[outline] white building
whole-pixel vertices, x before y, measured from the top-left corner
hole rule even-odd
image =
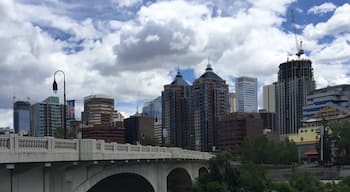
[[[238,112],[257,112],[257,78],[247,77],[240,77],[236,79],[236,87],[235,85],[236,91],[237,103],[236,107]]]

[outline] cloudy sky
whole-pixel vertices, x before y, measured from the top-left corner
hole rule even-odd
[[[12,111],[13,95],[19,100],[30,98],[31,103],[39,102],[52,94],[53,73],[60,68],[66,73],[67,85],[67,98],[77,100],[76,114],[80,114],[83,109],[82,105],[83,97],[92,94],[103,94],[115,98],[116,108],[126,116],[135,113],[137,102],[142,108],[142,103],[160,95],[164,84],[171,82],[179,65],[186,80],[190,82],[204,72],[208,56],[216,73],[226,80],[230,87],[230,91],[234,91],[234,79],[239,76],[256,76],[259,82],[259,104],[261,108],[261,86],[276,81],[279,64],[296,53],[296,45],[291,24],[290,10],[294,8],[298,38],[303,41],[306,56],[313,61],[314,73],[318,88],[343,83],[350,83],[350,0],[336,0],[330,1],[310,0],[306,1],[298,0],[178,0],[171,1],[153,0],[0,0],[0,127],[8,126],[12,127]],[[62,99],[62,76],[57,75],[59,90],[58,95]]]

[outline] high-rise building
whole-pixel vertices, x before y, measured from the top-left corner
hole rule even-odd
[[[164,90],[162,92],[162,124],[163,132],[168,130],[169,136],[162,139],[165,144],[170,144],[179,147],[186,148],[190,148],[190,140],[191,134],[190,130],[191,126],[191,87],[182,77],[182,76],[179,70],[174,80],[169,84],[164,86]]]
[[[276,84],[276,118],[278,130],[280,135],[287,134],[294,134],[298,133],[298,129],[302,127],[303,110],[303,106],[306,105],[306,96],[310,93],[315,89],[315,83],[313,75],[312,62],[307,59],[300,59],[296,60],[291,60],[286,62],[279,65],[278,80]]]
[[[214,151],[217,146],[217,124],[220,118],[223,118],[229,111],[229,105],[228,86],[225,81],[216,74],[211,67],[209,63],[204,74],[194,81],[192,88],[192,99],[193,131],[190,136],[192,145],[194,145],[196,150],[207,151]]]
[[[160,145],[158,144],[162,144],[162,125],[161,120],[157,119],[155,119],[154,122],[154,136],[156,143],[156,144]]]
[[[303,109],[303,120],[314,119],[322,119],[322,118],[326,119],[330,117],[339,117],[350,113],[350,85],[336,85],[338,86],[333,86],[315,90],[310,94],[306,98],[307,102]]]
[[[96,124],[91,127],[80,128],[81,133],[83,139],[94,139],[103,140],[106,142],[110,142],[125,143],[125,129],[123,123],[124,122],[119,121],[115,122],[108,125],[102,124]]]
[[[56,132],[56,130],[62,128],[63,126],[63,105],[59,103],[59,99],[60,98],[51,96],[46,99],[42,102],[41,103],[37,103],[31,106],[31,135],[34,136],[40,137],[45,136],[55,136]]]
[[[227,115],[219,121],[218,128],[218,149],[221,150],[230,149],[236,157],[239,157],[241,153],[241,146],[243,142],[246,137],[251,138],[255,138],[259,136],[263,135],[264,125],[264,120],[260,113],[235,112]]]
[[[236,106],[237,99],[236,98],[236,94],[234,93],[229,93],[229,112],[232,113],[237,111]]]
[[[124,125],[126,133],[126,143],[135,144],[150,144],[149,142],[155,141],[154,136],[154,121],[153,117],[150,117],[142,115],[134,115],[136,116],[131,116],[128,118],[124,119]]]
[[[84,112],[82,112],[82,119],[83,125],[84,127],[88,126],[92,126],[98,124],[102,124],[107,125],[113,122],[118,121],[122,121],[123,119],[122,115],[117,111],[114,110],[114,99],[106,96],[100,95],[92,95],[84,98]]]
[[[13,120],[15,133],[17,133],[23,135],[27,135],[30,133],[31,121],[30,103],[27,101],[17,101],[14,103],[13,110]]]
[[[155,118],[153,119],[157,119],[161,120],[162,116],[162,97],[160,96],[150,101],[147,102],[146,101],[142,110],[143,115],[149,116]]]
[[[267,85],[263,87],[263,109],[264,109],[268,112],[275,112],[276,110],[276,106],[275,89],[275,84],[270,84],[272,85]]]
[[[240,112],[257,112],[257,78],[247,77],[240,77],[236,79],[236,81],[235,85],[237,100],[237,111]]]

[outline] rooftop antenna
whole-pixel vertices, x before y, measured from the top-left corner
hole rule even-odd
[[[208,55],[208,62],[207,66],[206,71],[212,71],[212,68],[210,64],[210,57]]]
[[[295,38],[297,51],[296,56],[298,56],[299,59],[300,57],[300,56],[304,54],[304,50],[302,48],[302,42],[300,39],[300,44],[298,44],[298,40],[296,30],[296,25],[294,13],[294,9],[291,9],[291,18],[292,16],[291,20],[294,34]]]

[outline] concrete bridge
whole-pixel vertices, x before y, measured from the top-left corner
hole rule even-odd
[[[78,139],[72,140],[58,139],[50,137],[39,138],[31,137],[22,137],[14,135],[0,136],[0,192],[106,192],[110,191],[125,192],[171,192],[180,191],[184,192],[192,183],[194,179],[207,172],[207,161],[212,155],[208,153],[187,150],[176,148],[172,148],[112,143],[104,143],[104,141],[89,139]]]

